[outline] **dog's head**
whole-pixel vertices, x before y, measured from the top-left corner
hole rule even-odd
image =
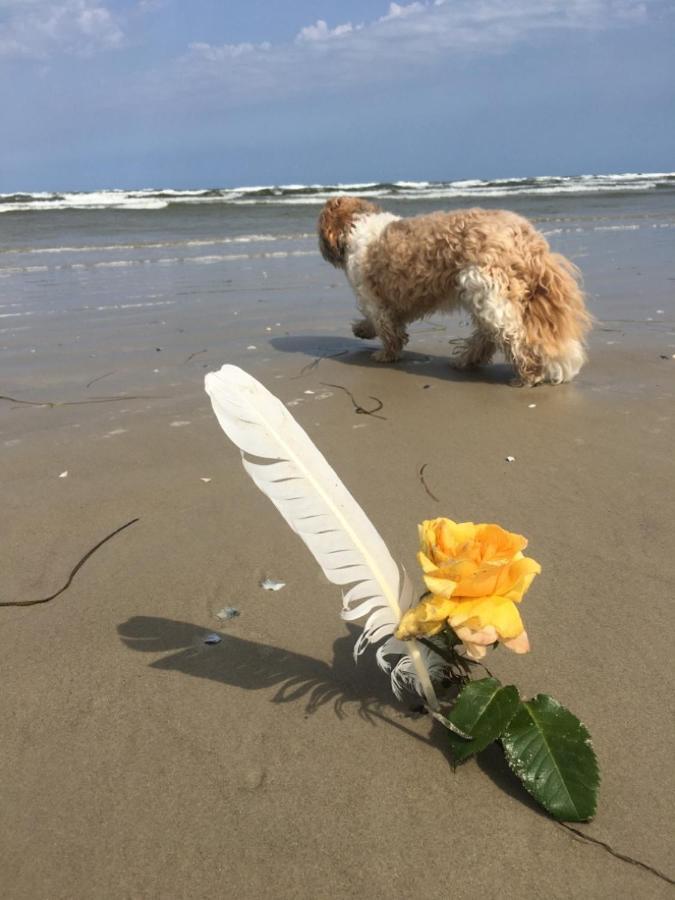
[[[318,223],[319,247],[324,259],[337,267],[344,266],[349,234],[358,216],[380,212],[380,208],[374,204],[358,198],[349,196],[342,196],[327,201],[320,215]]]

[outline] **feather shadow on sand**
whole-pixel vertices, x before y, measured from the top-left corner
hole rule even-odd
[[[364,722],[374,726],[381,724],[392,727],[417,741],[440,750],[451,766],[451,758],[445,729],[432,719],[427,735],[405,725],[417,716],[417,707],[396,700],[372,655],[361,657],[358,666],[354,665],[353,646],[360,629],[347,624],[347,632],[333,642],[333,661],[329,663],[278,647],[262,644],[222,632],[215,632],[191,623],[152,616],[135,616],[119,625],[117,630],[122,641],[131,650],[157,656],[149,665],[151,669],[174,672],[205,679],[242,690],[271,692],[270,703],[286,704],[304,701],[304,712],[310,716],[328,707],[342,721],[353,709]],[[543,815],[541,809],[512,777],[501,753],[494,745],[478,755],[475,763],[502,790],[522,803],[537,815]],[[210,634],[219,634],[221,643],[206,645],[203,641]]]
[[[323,707],[331,706],[337,718],[344,718],[349,708],[353,708],[362,719],[373,724],[378,720],[387,722],[426,743],[436,743],[406,728],[399,720],[415,714],[410,707],[394,698],[372,655],[360,659],[358,666],[354,666],[353,645],[360,630],[350,624],[347,632],[333,643],[333,661],[329,663],[277,647],[262,644],[222,632],[214,632],[190,623],[158,617],[135,616],[118,626],[119,636],[128,648],[145,653],[164,654],[150,663],[150,668],[166,671],[175,671],[195,677],[204,678],[249,691],[273,691],[271,702],[279,705],[305,700],[305,713],[313,714]],[[205,644],[204,640],[209,634],[217,634],[221,639],[218,644]]]

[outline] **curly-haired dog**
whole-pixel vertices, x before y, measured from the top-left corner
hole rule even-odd
[[[476,329],[453,361],[460,368],[487,364],[499,348],[513,364],[521,384],[559,383],[573,379],[585,362],[584,337],[592,323],[577,282],[577,268],[563,256],[552,253],[546,240],[526,219],[508,211],[473,209],[436,213],[405,219],[383,212],[377,205],[348,195],[327,201],[318,221],[320,251],[326,260],[345,271],[364,317],[352,325],[355,336],[366,339],[379,337],[384,347],[372,357],[381,362],[397,361],[407,340],[406,325],[431,314],[461,308],[470,312]]]

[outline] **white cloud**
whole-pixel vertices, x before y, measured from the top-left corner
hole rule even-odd
[[[210,62],[228,62],[243,57],[253,55],[259,53],[263,54],[267,51],[271,49],[271,44],[267,42],[256,44],[249,43],[229,44],[218,46],[214,46],[207,43],[196,42],[189,45],[190,52],[194,55]]]
[[[18,0],[1,0],[0,5],[0,57],[19,57],[43,59],[58,53],[89,55],[99,50],[114,49],[123,46],[125,37],[121,23],[108,7],[97,0]]]
[[[420,2],[414,2],[407,5],[400,5],[397,3],[391,2],[387,13],[377,21],[383,22],[392,19],[403,18],[416,13],[424,11],[424,4]],[[440,5],[439,0],[437,0],[436,5]]]
[[[310,90],[387,81],[424,71],[442,59],[506,50],[515,45],[538,39],[538,35],[560,31],[593,31],[637,21],[646,17],[649,12],[644,0],[423,0],[405,4],[392,2],[382,16],[368,23],[355,25],[350,22],[329,25],[324,19],[302,27],[291,44],[192,44],[179,62],[181,80],[187,88],[196,81],[202,90],[213,89],[223,101],[241,102],[260,97],[271,98]],[[645,0],[657,6],[659,0]]]
[[[361,27],[356,25],[356,28],[350,23],[339,25],[332,29],[330,29],[324,20],[317,20],[316,24],[303,27],[297,36],[296,41],[300,42],[305,41],[309,42],[314,41],[322,41],[335,38],[339,38],[351,33]]]

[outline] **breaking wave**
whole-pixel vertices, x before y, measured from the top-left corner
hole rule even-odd
[[[317,205],[334,196],[347,194],[376,199],[399,200],[432,200],[462,198],[480,198],[569,194],[594,194],[675,190],[675,173],[624,173],[620,174],[566,176],[548,176],[491,180],[370,182],[327,185],[302,185],[260,186],[190,190],[168,189],[117,190],[60,193],[52,192],[0,194],[0,213],[60,210],[102,210],[156,211],[175,206],[214,204],[249,205]]]

